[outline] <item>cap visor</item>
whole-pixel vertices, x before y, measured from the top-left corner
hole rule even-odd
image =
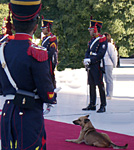
[[[91,30],[95,28],[89,27],[88,30]]]

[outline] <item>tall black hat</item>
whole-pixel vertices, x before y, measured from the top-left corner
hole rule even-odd
[[[20,21],[28,21],[36,18],[40,11],[41,7],[41,0],[10,0],[9,6],[10,10],[12,13],[13,19]]]
[[[99,28],[99,31],[102,27],[103,22],[101,21],[94,20],[90,20],[90,28],[89,26],[88,30],[93,29],[95,29],[96,31],[96,26],[98,30]]]
[[[45,19],[44,18],[42,15],[41,25],[41,29],[48,27],[46,28],[48,28],[48,32],[50,32],[50,30],[53,24],[53,20]]]

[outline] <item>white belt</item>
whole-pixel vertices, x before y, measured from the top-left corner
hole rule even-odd
[[[96,53],[92,53],[92,55],[96,56],[97,54]]]
[[[4,96],[4,98],[12,100],[14,99],[15,95],[8,95]]]
[[[16,95],[11,94],[7,94],[9,95],[3,96],[4,98],[13,100],[15,96]],[[54,92],[57,93],[61,90],[61,87],[54,89]],[[40,99],[41,98],[37,95],[36,94],[34,98],[36,99]]]
[[[15,95],[13,95],[9,94],[9,95],[4,96],[4,98],[12,100],[14,99]],[[35,95],[35,99],[39,99],[39,96],[37,95]]]

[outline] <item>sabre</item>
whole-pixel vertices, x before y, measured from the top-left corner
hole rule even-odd
[[[90,68],[89,67],[89,62],[86,66],[85,64],[85,68],[87,72],[87,106],[89,103],[89,87],[88,84],[89,86],[88,81],[88,76]]]
[[[1,40],[0,38],[0,42],[1,42],[9,36],[7,33]]]

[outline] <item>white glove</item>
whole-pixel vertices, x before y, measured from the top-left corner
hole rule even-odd
[[[54,89],[54,92],[57,93],[61,90],[61,87]]]
[[[49,104],[43,104],[43,116],[44,116],[50,112],[52,107],[53,107],[53,105],[48,103]]]
[[[90,58],[85,58],[83,62],[84,65],[86,66],[90,64],[91,60]]]

